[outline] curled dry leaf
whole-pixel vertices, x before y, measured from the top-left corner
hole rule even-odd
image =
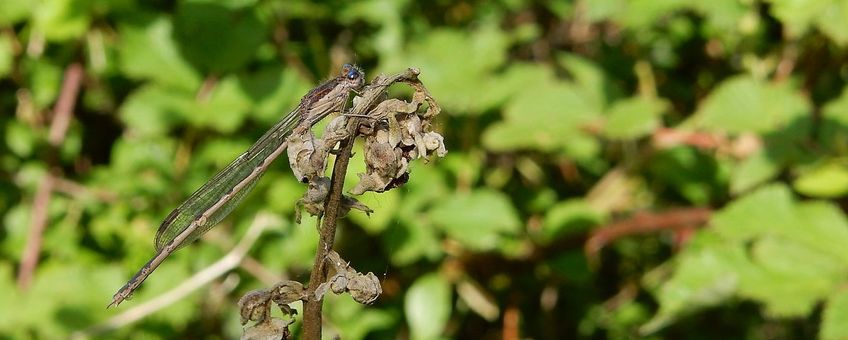
[[[281,281],[269,290],[260,289],[248,292],[238,302],[240,310],[241,324],[244,325],[251,321],[257,322],[245,330],[240,339],[290,339],[290,333],[288,327],[293,323],[294,319],[284,320],[271,317],[271,302],[276,303],[283,313],[290,316],[297,315],[296,310],[292,309],[289,304],[296,301],[303,300],[307,297],[302,284],[296,281]]]
[[[323,298],[327,291],[329,290],[336,294],[341,294],[345,292],[349,292],[354,300],[362,304],[372,304],[382,292],[382,289],[378,278],[371,272],[365,274],[358,272],[350,266],[348,262],[344,261],[337,252],[331,250],[326,259],[332,269],[336,274],[330,277],[327,282],[321,284],[315,292],[315,298],[319,300]]]
[[[360,182],[351,190],[352,194],[358,195],[368,191],[382,192],[405,184],[408,178],[410,161],[434,154],[438,157],[444,157],[447,153],[443,136],[431,130],[431,121],[441,110],[420,82],[408,82],[416,90],[410,102],[394,99],[385,100],[376,106],[368,116],[386,121],[385,125],[377,121],[368,129],[359,131],[366,135],[365,150],[366,173],[359,174]],[[429,107],[423,114],[419,114],[418,110],[425,101]]]
[[[248,293],[241,297],[238,303],[240,310],[241,324],[244,325],[250,321],[263,322],[269,318],[270,314],[270,294],[266,291],[261,289],[248,292]]]
[[[301,224],[302,210],[306,210],[310,214],[314,216],[322,216],[324,211],[324,203],[329,193],[331,181],[329,177],[315,177],[308,182],[308,189],[300,199],[296,202],[295,217],[296,223]],[[342,196],[341,214],[345,214],[352,209],[359,210],[369,215],[374,211],[366,205],[351,197]]]
[[[298,181],[306,183],[315,177],[317,177],[324,173],[327,163],[327,158],[323,156],[324,148],[322,140],[315,138],[314,133],[307,129],[300,133],[292,133],[287,139],[287,152],[290,166],[294,174]]]

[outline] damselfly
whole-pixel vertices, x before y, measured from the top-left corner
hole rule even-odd
[[[364,83],[364,74],[359,68],[345,63],[340,75],[309,91],[301,100],[298,106],[278,122],[247,150],[196,191],[191,196],[164,219],[155,236],[155,246],[157,254],[143,267],[114,296],[109,306],[116,306],[129,297],[154,270],[172,253],[197,239],[227,216],[244,198],[271,164],[286,148],[286,139],[294,129],[307,129],[331,113],[342,111],[351,92],[362,87]]]

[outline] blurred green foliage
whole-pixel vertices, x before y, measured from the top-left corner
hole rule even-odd
[[[0,336],[7,338],[62,338],[100,324],[124,310],[162,294],[222,257],[260,213],[276,214],[278,223],[249,251],[254,262],[142,320],[97,336],[112,338],[238,337],[241,333],[235,302],[248,290],[264,287],[261,272],[306,280],[317,239],[313,219],[293,225],[293,204],[303,190],[282,161],[273,166],[241,207],[200,242],[174,254],[150,278],[133,300],[112,311],[103,309],[115,291],[153,254],[152,239],[163,217],[292,108],[309,88],[346,62],[358,62],[370,76],[414,66],[445,110],[438,129],[444,133],[451,153],[442,161],[414,166],[409,184],[398,190],[361,198],[377,212],[371,218],[353,212],[339,231],[338,249],[358,270],[378,273],[385,293],[373,306],[360,306],[346,296],[328,298],[325,308],[327,337],[339,333],[344,338],[705,338],[848,338],[848,200],[848,92],[844,62],[848,54],[848,0],[626,0],[418,2],[399,0],[339,1],[197,0],[163,1],[118,0],[0,0],[0,230]],[[49,137],[65,73],[73,63],[83,65],[81,88],[67,133],[54,146]],[[23,290],[16,281],[32,225],[43,216],[47,221],[32,283]],[[711,209],[708,219],[666,224],[672,212],[692,212],[691,207]],[[46,204],[36,199],[48,176],[56,179]],[[364,168],[359,154],[350,170],[350,185]],[[647,211],[655,219],[636,218]]]

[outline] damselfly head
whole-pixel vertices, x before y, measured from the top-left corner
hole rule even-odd
[[[344,64],[342,70],[342,74],[348,81],[353,82],[352,86],[353,85],[358,88],[364,84],[364,77],[365,79],[364,73],[360,68],[354,65],[350,64]]]

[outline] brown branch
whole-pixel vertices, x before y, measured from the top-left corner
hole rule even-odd
[[[681,145],[691,146],[706,150],[717,149],[723,145],[728,144],[727,137],[722,135],[699,131],[688,131],[670,128],[660,128],[654,131],[652,138],[652,142],[655,148],[664,149],[675,147]]]
[[[600,250],[609,243],[626,236],[652,233],[660,230],[688,228],[702,225],[709,220],[712,210],[708,208],[699,208],[683,208],[657,213],[644,212],[638,213],[628,218],[594,230],[586,241],[584,247],[584,252],[590,263],[597,263]]]
[[[322,328],[322,310],[323,300],[315,299],[315,292],[319,285],[327,280],[327,275],[325,264],[325,260],[334,242],[337,220],[340,214],[344,183],[353,145],[353,139],[345,139],[340,144],[340,151],[336,158],[331,181],[331,187],[325,207],[325,214],[319,230],[319,243],[307,288],[308,300],[304,302],[303,331],[303,338],[309,340],[313,339],[320,340]]]
[[[48,209],[51,196],[59,176],[56,170],[56,150],[64,141],[82,81],[83,71],[82,66],[78,63],[72,63],[66,70],[60,94],[56,103],[48,137],[52,149],[47,161],[49,170],[40,184],[34,197],[29,231],[26,244],[21,259],[17,280],[19,289],[27,290],[31,284],[33,275],[38,263],[43,241],[43,234],[48,222]]]
[[[78,93],[81,86],[83,75],[83,67],[78,63],[74,63],[69,65],[65,72],[61,91],[54,109],[54,114],[50,128],[48,140],[52,146],[57,147],[63,142],[72,117]]]
[[[787,46],[784,47],[781,54],[781,58],[776,67],[773,79],[776,82],[783,82],[789,78],[794,70],[798,60],[798,49],[796,45],[790,42]]]
[[[19,269],[17,281],[19,289],[23,291],[28,289],[31,283],[33,274],[37,266],[43,238],[43,234],[47,224],[48,218],[48,208],[53,188],[53,176],[48,173],[44,177],[38,188],[33,200],[33,205],[31,215],[31,221],[26,245],[24,249]]]
[[[511,304],[505,309],[503,318],[502,327],[502,339],[507,340],[515,340],[520,339],[519,322],[520,316],[520,312],[515,304]]]

